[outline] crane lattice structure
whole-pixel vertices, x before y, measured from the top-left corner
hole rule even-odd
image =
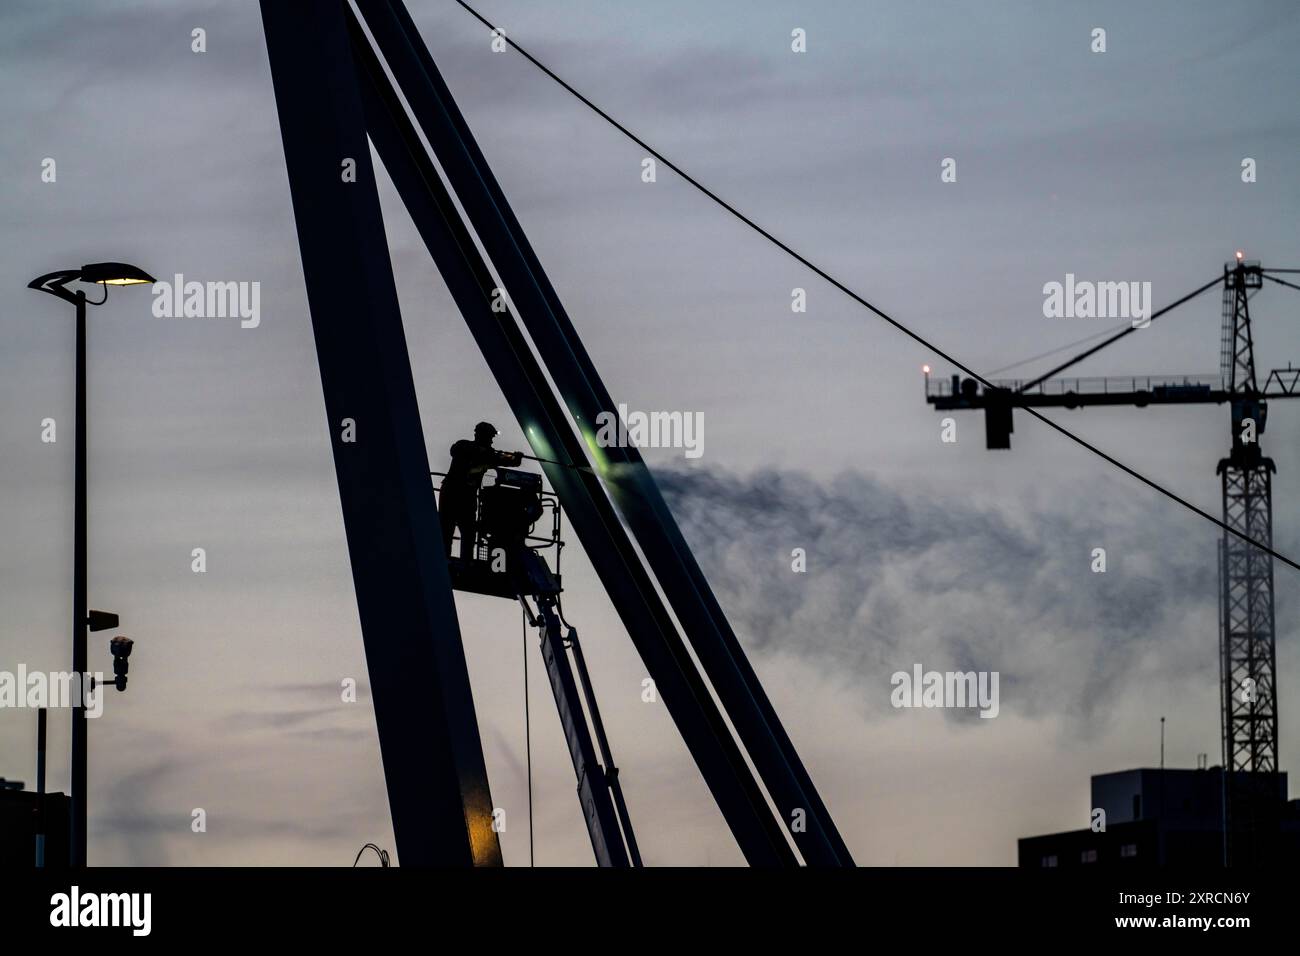
[[[1152,320],[1216,286],[1222,286],[1222,325],[1219,380],[1195,376],[1060,378],[1057,374],[1146,325],[1139,321],[1034,379],[978,382],[974,379],[926,380],[926,400],[938,410],[984,409],[988,449],[1009,449],[1013,408],[1229,404],[1231,415],[1231,452],[1217,464],[1222,488],[1223,535],[1219,550],[1221,742],[1225,784],[1225,863],[1238,864],[1262,861],[1269,852],[1267,809],[1277,804],[1278,739],[1273,558],[1264,548],[1272,549],[1272,479],[1276,464],[1262,453],[1259,438],[1265,429],[1269,400],[1300,397],[1300,368],[1271,370],[1262,390],[1257,383],[1250,301],[1266,280],[1300,290],[1280,275],[1300,270],[1267,268],[1238,254],[1215,279],[1153,315]]]

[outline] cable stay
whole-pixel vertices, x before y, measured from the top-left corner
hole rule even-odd
[[[755,221],[683,169],[574,87],[517,42],[513,35],[508,45],[559,86],[699,192],[780,250],[856,303],[988,389],[997,389],[995,384],[871,302]],[[1300,570],[1300,563],[1281,554],[1267,544],[1248,537],[1174,492],[1056,422],[1027,403],[1017,405],[1027,413],[1059,434],[1160,494],[1254,547],[1262,550],[1296,570]],[[455,0],[463,9],[491,31],[499,28],[464,0]],[[1215,279],[1190,296],[1212,287],[1221,280]],[[1276,273],[1300,272],[1300,269],[1270,269]],[[1162,313],[1186,301],[1181,300],[1163,309]]]

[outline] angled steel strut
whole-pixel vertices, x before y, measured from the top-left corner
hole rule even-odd
[[[448,863],[483,862],[471,852],[470,829],[455,820],[475,818],[487,791],[463,657],[421,441],[416,454],[419,425],[365,135],[367,131],[494,377],[499,384],[699,769],[747,860],[754,865],[851,864],[851,858],[635,448],[611,449],[590,468],[583,438],[613,404],[401,2],[358,0],[364,27],[346,3],[263,0],[263,13],[331,425],[365,392],[366,412],[405,453],[370,459],[370,448],[336,442],[334,447],[378,715],[380,683],[393,695],[422,687],[423,701],[446,695],[421,723],[379,722],[399,853]],[[467,745],[447,755],[467,757],[472,788],[440,806],[421,808],[426,828],[397,819],[424,797],[396,791],[415,779],[409,765],[429,763],[423,734]],[[379,587],[373,579],[397,581],[428,596],[440,615],[422,614],[410,597],[370,616],[362,605],[362,586]],[[440,658],[460,661],[435,683],[398,667],[409,635]],[[389,347],[380,360],[349,365],[341,329],[347,319],[348,335],[382,339]],[[414,486],[417,465],[426,500],[364,496],[366,478],[385,488]],[[369,285],[340,297],[336,280],[354,270],[353,257],[364,264]],[[494,310],[495,269],[517,314]],[[356,158],[358,183],[339,184],[340,161]],[[580,740],[574,761],[581,783],[591,747]],[[600,832],[618,832],[602,799]],[[689,649],[656,587],[657,579],[690,643]],[[391,554],[383,542],[390,534],[406,542],[406,549]],[[627,821],[620,791],[612,787],[621,823]],[[562,712],[573,688],[556,688]],[[353,522],[384,519],[379,527],[353,528]],[[619,863],[626,855],[616,848],[603,862]],[[437,158],[437,168],[416,129],[416,122]],[[619,464],[617,481],[601,466]],[[585,668],[574,652],[586,691]],[[427,832],[441,825],[453,835]]]
[[[817,865],[852,865],[852,859],[653,480],[635,446],[601,449],[609,465],[607,486],[665,592],[695,652],[806,863]],[[359,0],[358,6],[488,254],[580,430],[589,437],[599,414],[616,408],[434,62],[402,3],[385,0]],[[797,818],[803,825],[788,827]]]
[[[263,0],[262,13],[314,333],[396,843],[402,864],[460,866],[501,864],[501,856],[467,670],[434,501],[429,489],[428,462],[365,130],[365,122],[341,4]],[[339,172],[345,159],[356,162],[356,182],[344,182]],[[345,419],[355,424],[355,441],[343,441]]]

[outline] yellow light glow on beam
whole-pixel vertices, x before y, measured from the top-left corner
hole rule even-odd
[[[597,474],[602,475],[607,474],[608,464],[602,449],[596,439],[595,435],[585,428],[580,429],[583,439],[589,450]]]
[[[114,285],[121,286],[139,284],[149,284],[148,280],[133,278],[116,278],[112,279],[101,280],[96,284],[109,285]]]
[[[467,833],[473,866],[502,866],[502,859],[499,838],[494,826],[493,808],[486,792],[475,788],[464,794],[464,807]]]

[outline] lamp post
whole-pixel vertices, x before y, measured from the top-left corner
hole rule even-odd
[[[85,711],[87,659],[87,630],[91,623],[87,596],[86,441],[86,305],[106,302],[109,286],[154,283],[154,278],[136,267],[121,263],[107,262],[86,265],[78,270],[64,270],[43,275],[29,283],[29,287],[73,303],[76,310],[74,509],[73,653],[72,669],[82,690],[74,702],[72,726],[70,865],[84,868],[87,862],[86,803],[87,773],[87,732]],[[89,303],[84,290],[70,291],[65,286],[74,280],[104,286],[104,298]],[[117,626],[116,615],[97,617],[95,628]]]

